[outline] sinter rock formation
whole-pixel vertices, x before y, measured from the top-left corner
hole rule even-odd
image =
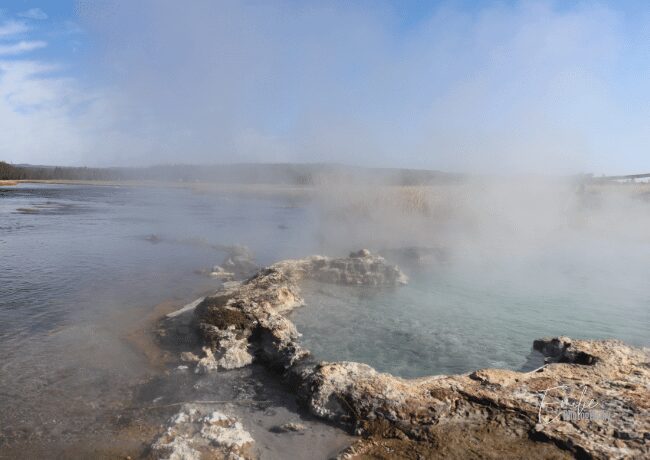
[[[230,460],[231,459],[247,460],[257,458],[252,437],[235,418],[219,411],[210,410],[199,404],[186,404],[168,422],[167,429],[151,446],[152,453],[159,458],[166,458],[174,460],[199,460],[203,458]]]
[[[650,453],[650,372],[647,352],[627,346],[619,341],[581,341],[562,337],[535,341],[534,346],[551,359],[543,368],[527,373],[498,369],[486,369],[463,375],[437,376],[406,380],[378,372],[364,364],[346,362],[322,363],[311,369],[302,371],[302,387],[300,393],[312,413],[329,420],[350,426],[362,435],[411,440],[425,445],[456,444],[451,452],[460,457],[471,439],[470,433],[480,433],[484,427],[491,426],[498,439],[483,433],[474,447],[479,452],[488,437],[491,453],[503,457],[536,456],[545,458],[552,454],[543,446],[536,446],[535,451],[524,454],[520,440],[548,441],[578,458],[647,458]],[[368,455],[367,446],[377,447],[376,441],[361,441],[353,452]]]
[[[248,247],[240,245],[226,246],[218,246],[212,245],[212,247],[218,249],[226,251],[226,255],[221,265],[214,265],[210,271],[208,272],[210,276],[227,280],[240,279],[247,278],[255,274],[260,268],[255,261],[252,253]]]
[[[206,355],[199,363],[199,369],[229,369],[244,366],[255,360],[265,363],[283,374],[311,413],[352,430],[364,438],[340,455],[344,458],[378,457],[427,458],[482,456],[488,458],[561,458],[574,456],[580,458],[641,458],[650,456],[650,365],[647,351],[630,347],[618,341],[583,341],[561,337],[534,341],[534,348],[548,357],[545,367],[529,373],[497,369],[486,369],[463,375],[437,376],[408,380],[377,372],[368,365],[353,362],[315,363],[300,343],[300,334],[284,314],[303,304],[298,283],[306,278],[335,283],[381,286],[395,286],[408,281],[397,267],[363,249],[347,258],[335,259],[317,256],[304,259],[283,261],[261,270],[247,281],[229,284],[215,295],[205,299],[195,311],[206,345]]]

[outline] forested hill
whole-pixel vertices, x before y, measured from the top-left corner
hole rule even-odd
[[[110,181],[133,180],[147,180],[173,182],[205,182],[259,184],[311,185],[323,180],[339,180],[343,182],[380,182],[397,185],[420,185],[459,180],[460,175],[430,170],[368,168],[329,164],[237,164],[215,165],[166,165],[136,168],[103,168],[15,165],[0,161],[0,180],[97,180]]]
[[[0,161],[0,180],[118,180],[120,176],[118,169],[106,168],[66,167],[33,166],[29,165],[14,165]]]

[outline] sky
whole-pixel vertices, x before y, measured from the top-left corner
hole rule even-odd
[[[421,168],[474,173],[615,174],[650,172],[650,4],[646,1],[447,1],[443,2],[393,1],[239,1],[103,0],[55,1],[1,0],[0,5],[0,160],[18,163],[102,166],[178,163],[292,162],[331,162],[365,166]]]

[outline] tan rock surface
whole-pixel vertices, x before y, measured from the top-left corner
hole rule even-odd
[[[335,283],[370,285],[398,285],[406,282],[406,278],[397,267],[390,265],[382,258],[363,250],[341,259],[332,259],[319,256],[280,262],[260,271],[246,282],[229,285],[197,307],[196,314],[206,342],[217,356],[227,356],[229,348],[245,349],[250,355],[281,371],[296,388],[300,398],[313,414],[346,427],[366,437],[343,454],[349,458],[382,458],[392,452],[387,458],[411,458],[444,456],[461,458],[465,448],[470,456],[473,448],[485,458],[562,458],[569,454],[577,457],[608,458],[650,458],[650,361],[647,350],[632,348],[616,340],[600,341],[571,340],[565,337],[535,340],[534,348],[547,356],[548,364],[537,371],[526,373],[500,369],[485,369],[462,375],[437,376],[408,380],[377,372],[366,364],[343,362],[313,364],[308,358],[309,352],[300,345],[300,335],[291,321],[282,315],[303,304],[297,282],[306,278]],[[232,363],[244,365],[248,362],[244,359]]]

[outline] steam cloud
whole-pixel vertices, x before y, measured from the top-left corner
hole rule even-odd
[[[92,51],[72,64],[39,54],[55,47],[50,36],[37,33],[39,25],[50,21],[46,12],[34,9],[13,17],[0,14],[0,144],[7,161],[97,166],[163,163],[284,162],[339,162],[347,164],[438,169],[459,172],[629,173],[650,171],[650,58],[649,11],[645,2],[587,3],[569,5],[555,0],[491,4],[471,9],[451,1],[417,10],[409,2],[299,2],[280,0],[270,2],[141,0],[137,2],[78,0],[76,23],[63,32],[90,46]]]
[[[146,0],[138,2],[79,2],[78,11],[83,23],[100,48],[102,58],[95,66],[112,90],[100,121],[110,125],[108,151],[93,157],[93,162],[109,163],[283,161],[340,162],[365,165],[415,167],[475,172],[626,172],[650,169],[650,156],[642,155],[650,141],[650,77],[647,61],[648,38],[646,25],[650,16],[643,7],[637,16],[595,3],[567,6],[559,2],[521,2],[491,5],[472,13],[453,3],[438,5],[417,22],[401,13],[399,3],[332,2],[328,3],[197,1],[190,3]]]

